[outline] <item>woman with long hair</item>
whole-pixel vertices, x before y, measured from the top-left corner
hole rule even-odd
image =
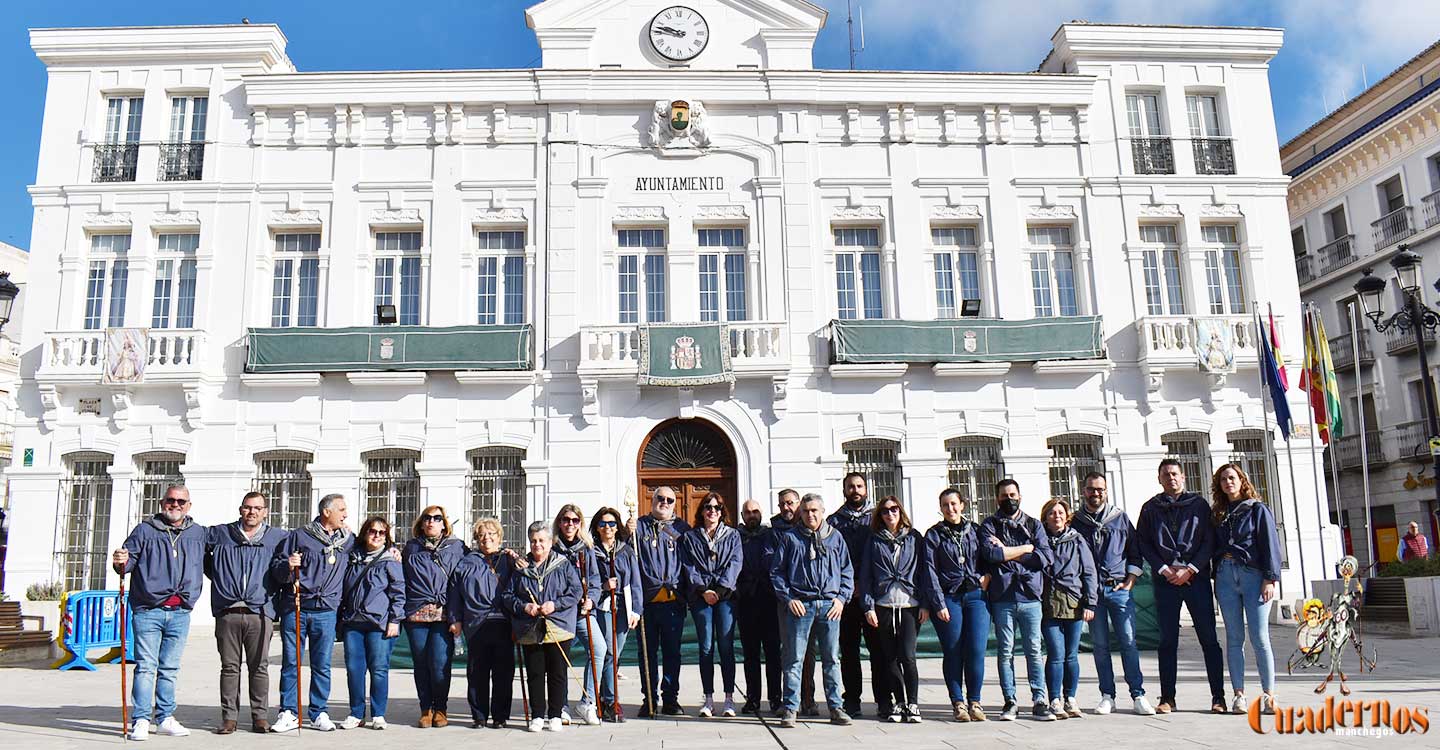
[[[984,678],[984,665],[991,623],[984,592],[989,579],[980,566],[980,543],[977,535],[978,525],[965,518],[966,500],[958,488],[950,487],[940,492],[939,503],[942,519],[926,533],[928,574],[935,580],[941,600],[936,603],[932,621],[940,641],[943,657],[943,674],[952,707],[954,720],[958,722],[985,721],[986,717],[981,702],[981,689]]]
[[[1212,507],[1211,519],[1216,531],[1215,561],[1216,595],[1225,627],[1227,664],[1234,696],[1231,707],[1231,713],[1246,713],[1244,643],[1248,633],[1255,656],[1263,695],[1260,699],[1260,711],[1268,714],[1274,711],[1274,660],[1268,630],[1270,608],[1277,595],[1281,564],[1279,536],[1272,511],[1258,496],[1249,478],[1239,465],[1230,462],[1215,472],[1211,485]]]
[[[574,638],[579,603],[583,594],[581,582],[576,569],[561,553],[552,550],[553,542],[551,529],[542,521],[536,521],[527,528],[528,550],[524,565],[511,576],[510,585],[501,596],[501,602],[511,616],[512,634],[521,645],[526,673],[529,677],[529,703],[532,718],[526,730],[561,732],[564,726],[561,715],[565,702],[568,661],[565,654]]]
[[[467,645],[467,698],[474,727],[502,728],[509,719],[515,663],[508,619],[499,602],[499,594],[508,587],[513,570],[515,553],[503,549],[503,527],[495,518],[481,518],[473,525],[472,538],[475,546],[460,562],[450,577],[446,610],[452,636],[463,636]]]
[[[1079,676],[1079,645],[1084,624],[1093,621],[1099,602],[1098,574],[1089,544],[1079,532],[1071,527],[1071,515],[1068,500],[1054,497],[1042,507],[1041,518],[1052,552],[1052,562],[1044,572],[1044,587],[1042,599],[1042,631],[1046,653],[1045,672],[1051,710],[1056,719],[1078,718],[1082,716],[1076,701]]]
[[[600,590],[594,613],[598,628],[594,634],[593,664],[586,668],[588,677],[594,669],[600,678],[600,694],[599,716],[613,722],[624,722],[623,711],[618,710],[614,664],[623,651],[629,631],[638,624],[643,606],[643,597],[636,551],[631,543],[631,535],[616,508],[602,507],[592,515],[590,531],[594,544],[592,549]],[[582,704],[593,707],[592,681],[586,680]]]
[[[918,701],[919,678],[916,663],[916,652],[919,627],[927,621],[929,610],[938,607],[938,591],[925,564],[925,545],[923,537],[914,530],[908,515],[897,497],[891,495],[883,498],[875,507],[870,520],[870,534],[855,565],[866,625],[877,631],[878,637],[872,640],[878,647],[875,693],[880,721],[921,723]]]
[[[736,663],[734,649],[735,627],[732,599],[742,566],[741,534],[728,524],[725,502],[719,494],[712,492],[705,496],[697,509],[692,527],[682,535],[679,545],[682,580],[697,633],[703,700],[698,716],[708,719],[714,715],[714,659],[718,644],[724,693],[723,717],[734,717],[736,713],[734,702]]]
[[[587,643],[592,644],[599,636],[593,611],[594,603],[598,596],[598,576],[592,550],[591,540],[585,528],[584,515],[577,505],[568,502],[560,508],[552,523],[551,532],[554,552],[566,558],[574,568],[582,584],[582,593],[579,605],[575,631],[575,643],[583,649]],[[587,704],[582,696],[581,720],[588,725],[597,725],[601,722],[592,702]],[[567,692],[561,714],[563,723],[567,725],[571,722]],[[587,671],[581,680],[585,692],[592,692],[593,680],[589,680]]]
[[[453,536],[449,518],[441,506],[431,505],[420,512],[412,527],[412,538],[405,544],[403,555],[405,578],[405,630],[414,662],[413,674],[420,708],[419,728],[443,727],[448,724],[447,710],[452,671],[451,667],[455,646],[445,608],[451,575],[467,552],[464,543]]]
[[[379,730],[385,729],[388,697],[388,675],[391,654],[404,617],[405,583],[401,563],[393,556],[390,524],[382,517],[371,517],[364,522],[351,550],[342,590],[342,599],[338,615],[339,629],[343,643],[349,700],[349,716],[338,725],[341,729],[352,729],[365,725],[367,672],[369,677],[370,727]]]

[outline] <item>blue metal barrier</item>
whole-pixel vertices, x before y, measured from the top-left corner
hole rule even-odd
[[[85,657],[87,653],[96,649],[111,649],[97,661],[104,663],[119,660],[120,634],[120,598],[117,590],[68,592],[63,603],[63,611],[61,645],[65,653],[54,667],[61,670],[82,669],[95,672],[96,666]],[[133,660],[133,616],[127,625],[126,658]]]

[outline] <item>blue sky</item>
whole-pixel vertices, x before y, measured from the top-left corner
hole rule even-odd
[[[1011,0],[864,0],[866,50],[860,56],[859,67],[881,69],[1024,71],[1034,69],[1049,48],[1049,36],[1066,20],[1273,26],[1287,29],[1286,46],[1272,63],[1271,81],[1280,138],[1284,141],[1363,88],[1363,79],[1373,82],[1440,37],[1440,13],[1421,11],[1422,2],[1383,0],[1031,0],[1022,4]],[[413,5],[361,0],[341,4],[311,0],[185,0],[100,1],[96,0],[0,0],[0,69],[5,71],[11,115],[0,119],[0,240],[26,249],[30,246],[31,204],[25,189],[34,179],[45,90],[45,70],[28,47],[28,27],[235,23],[242,18],[279,24],[289,39],[288,56],[303,71],[531,67],[539,63],[539,50],[524,22],[523,9],[534,0],[430,0]],[[817,43],[816,64],[826,69],[847,66],[845,0],[822,0],[833,12]]]

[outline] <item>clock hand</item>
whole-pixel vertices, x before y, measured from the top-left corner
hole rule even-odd
[[[686,32],[666,26],[656,26],[653,30],[679,38],[683,38],[687,35]]]

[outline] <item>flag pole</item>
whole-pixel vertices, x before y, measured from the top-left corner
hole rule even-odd
[[[1302,527],[1300,522],[1301,516],[1298,488],[1294,465],[1293,450],[1290,439],[1282,435],[1285,442],[1288,470],[1292,491],[1292,504],[1295,511],[1297,540],[1301,554],[1302,594],[1306,599],[1309,595],[1310,582],[1306,573],[1305,556]],[[1270,337],[1271,328],[1267,326],[1265,333],[1267,343],[1271,345],[1271,353],[1277,369],[1279,368],[1279,361],[1275,342]],[[1318,539],[1321,545],[1322,565],[1323,571],[1323,547],[1324,543],[1323,524],[1323,519],[1316,519],[1322,524]],[[1267,313],[1269,318],[1273,319],[1273,307],[1267,301]]]
[[[1365,503],[1367,551],[1367,569],[1373,568],[1377,564],[1372,518],[1368,461],[1367,430],[1363,405],[1363,380],[1359,359],[1358,336],[1361,331],[1359,319],[1355,303],[1350,301],[1347,306],[1348,314],[1351,320],[1353,363],[1356,382],[1357,412],[1359,426],[1360,456],[1360,463],[1362,474],[1362,491]]]
[[[1262,415],[1266,437],[1263,443],[1267,482],[1265,487],[1273,494],[1279,494],[1276,490],[1278,483],[1276,475],[1278,474],[1278,460],[1274,460],[1273,435],[1269,418],[1269,391],[1266,381],[1263,349],[1266,343],[1260,338],[1264,336],[1258,311],[1258,302],[1251,301],[1257,336],[1257,372],[1262,400]],[[1279,505],[1283,510],[1283,499]],[[1288,538],[1285,544],[1288,551]],[[1275,500],[1270,499],[1273,507]]]
[[[1326,539],[1324,517],[1329,514],[1321,495],[1326,490],[1321,476],[1320,461],[1317,455],[1316,428],[1312,391],[1307,390],[1307,410],[1310,428],[1309,443],[1313,480],[1315,484],[1317,514],[1320,519],[1321,541],[1321,557],[1322,567],[1320,575],[1324,577],[1329,569],[1328,560],[1325,554]],[[1308,303],[1302,309],[1302,321],[1306,347],[1305,367],[1308,374],[1311,354],[1320,350],[1314,340],[1318,333],[1311,318],[1311,307]],[[1307,375],[1307,380],[1313,389],[1314,378]],[[1340,516],[1337,511],[1334,524],[1340,524]]]

